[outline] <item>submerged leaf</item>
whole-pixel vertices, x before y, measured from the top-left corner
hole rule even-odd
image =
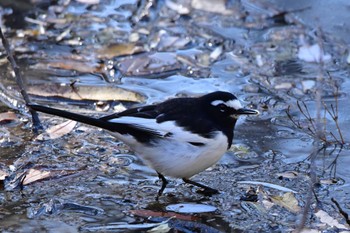
[[[136,56],[126,58],[120,61],[119,62],[119,68],[123,75],[130,76],[143,76],[173,71],[174,72],[182,68],[181,67],[180,63],[177,61],[175,53],[167,52],[158,52],[156,53],[147,53]]]
[[[87,100],[110,101],[123,101],[142,102],[146,99],[142,95],[136,92],[122,88],[112,85],[84,85],[75,83],[74,85],[62,85],[58,83],[50,83],[48,84],[27,86],[27,92],[32,95],[44,97],[58,97],[70,99],[75,100]]]
[[[97,51],[98,57],[101,58],[106,58],[110,59],[114,57],[122,56],[127,55],[131,55],[137,53],[142,52],[145,50],[140,46],[136,45],[135,43],[131,43],[123,44],[118,43],[116,44],[112,44],[102,48]]]

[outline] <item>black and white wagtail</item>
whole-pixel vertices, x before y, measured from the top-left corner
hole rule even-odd
[[[200,97],[190,98],[174,98],[158,104],[134,108],[100,118],[94,118],[65,111],[34,104],[30,104],[27,106],[34,110],[66,118],[108,130],[115,137],[129,146],[144,162],[147,165],[155,170],[162,181],[162,186],[158,193],[158,197],[162,194],[167,184],[166,176],[178,178],[182,178],[184,182],[203,188],[206,194],[215,194],[219,191],[190,180],[189,178],[211,166],[217,162],[231,145],[233,138],[233,131],[237,120],[240,115],[256,115],[259,111],[243,108],[238,99],[232,93],[217,91]]]

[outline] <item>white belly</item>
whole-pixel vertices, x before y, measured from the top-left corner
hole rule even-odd
[[[127,144],[145,163],[147,165],[165,176],[169,176],[179,178],[188,178],[206,169],[216,163],[223,155],[226,152],[228,145],[227,137],[222,133],[218,133],[212,139],[207,139],[204,145],[199,146],[193,145],[183,140],[170,137],[157,141],[157,146],[147,146],[137,143],[131,136],[123,135],[116,133],[111,134]]]

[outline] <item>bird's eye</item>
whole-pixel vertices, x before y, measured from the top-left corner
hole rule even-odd
[[[227,110],[227,106],[224,104],[219,104],[218,106],[221,112],[225,112]]]

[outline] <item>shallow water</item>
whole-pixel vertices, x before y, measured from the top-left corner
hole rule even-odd
[[[99,116],[133,106],[154,103],[177,96],[194,96],[216,90],[229,91],[236,94],[246,106],[257,108],[261,115],[239,119],[233,146],[216,165],[194,177],[196,181],[207,184],[221,191],[219,195],[204,197],[196,192],[197,188],[183,184],[180,180],[172,180],[158,203],[154,199],[160,185],[156,173],[148,168],[125,146],[103,131],[80,124],[67,134],[54,139],[37,140],[31,130],[30,116],[24,109],[22,100],[3,51],[1,59],[0,113],[15,108],[17,118],[1,121],[0,140],[0,178],[6,179],[5,186],[0,192],[0,229],[5,232],[94,232],[145,232],[156,225],[144,225],[164,222],[174,232],[290,231],[297,228],[303,208],[307,202],[310,180],[315,173],[317,178],[314,190],[319,202],[314,201],[305,228],[323,230],[331,227],[316,214],[322,209],[343,226],[338,225],[331,230],[347,228],[346,213],[350,212],[348,163],[349,151],[348,111],[349,75],[347,25],[349,21],[345,9],[350,8],[346,0],[328,4],[339,11],[335,21],[333,13],[317,2],[290,1],[251,1],[233,2],[217,1],[208,7],[198,1],[159,1],[155,6],[149,1],[102,1],[94,6],[71,0],[67,4],[43,2],[29,5],[0,1],[0,11],[8,38],[26,80],[27,89],[33,101],[63,108],[84,114]],[[311,45],[320,43],[332,59],[324,64],[305,62],[297,56],[303,41]],[[182,214],[171,219],[173,212],[166,209],[169,204],[196,203],[217,207],[215,212]],[[308,128],[313,128],[297,106],[297,101],[304,101],[310,116],[314,119],[320,109],[321,121],[320,128],[325,129],[326,143],[318,143]],[[276,196],[281,197],[286,192],[265,183],[275,184],[296,191],[297,205],[289,208],[277,203],[267,205]],[[337,104],[338,121],[344,142],[342,143],[334,121],[317,100],[318,93],[329,109]],[[65,121],[59,118],[39,114],[43,124],[46,128]],[[245,201],[249,187],[257,191],[258,202]],[[289,105],[292,117],[301,129],[296,128],[286,113]],[[239,181],[262,182],[266,185],[243,184]],[[309,160],[309,155],[318,150],[316,161]],[[19,18],[15,23],[9,17]]]

